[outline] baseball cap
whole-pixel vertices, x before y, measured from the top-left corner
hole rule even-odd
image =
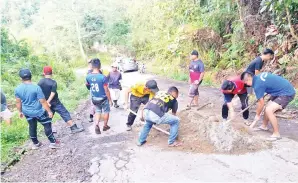
[[[197,50],[193,50],[191,53],[191,55],[195,55],[198,56],[199,54]]]
[[[223,90],[232,90],[234,86],[233,82],[228,80],[225,80],[222,85],[221,88]]]
[[[114,62],[111,66],[112,67],[117,68],[118,66],[118,64]]]
[[[26,68],[24,68],[19,71],[19,76],[23,79],[31,79],[32,75],[30,70]]]
[[[146,87],[150,89],[153,93],[157,93],[159,90],[158,85],[157,87],[157,82],[154,80],[150,80],[146,82]]]
[[[92,67],[96,67],[97,68],[101,67],[101,63],[99,59],[98,58],[94,58],[93,60],[92,58]]]
[[[51,66],[45,66],[43,69],[43,74],[46,75],[52,75],[52,70]]]

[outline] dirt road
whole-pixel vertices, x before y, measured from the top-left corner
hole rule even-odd
[[[162,182],[240,182],[298,182],[298,128],[297,119],[281,123],[283,139],[274,143],[272,148],[244,154],[224,154],[209,152],[197,153],[186,150],[177,150],[166,147],[167,139],[165,135],[155,132],[151,132],[151,136],[147,144],[142,147],[137,147],[135,144],[140,127],[134,127],[133,132],[125,132],[125,125],[127,117],[127,112],[122,109],[112,109],[110,122],[111,130],[100,135],[95,135],[93,126],[87,119],[89,101],[84,101],[78,108],[73,116],[77,123],[84,126],[86,130],[82,133],[71,135],[69,129],[65,127],[64,123],[60,121],[55,124],[61,144],[61,148],[56,150],[50,150],[46,145],[36,151],[29,150],[23,157],[21,161],[5,173],[2,177],[2,181],[23,182],[60,182],[64,181],[69,182]],[[222,98],[218,89],[206,87],[201,87],[201,102],[212,101],[213,105],[212,110],[213,114],[219,114]],[[187,92],[188,87],[186,83],[173,81],[162,78],[157,78],[160,88],[165,89],[171,85],[176,85],[180,90],[180,110],[184,108],[186,104]],[[128,86],[137,80],[144,80],[155,77],[148,75],[140,75],[137,73],[128,73],[124,75],[124,85]],[[269,136],[269,132],[262,135]],[[43,142],[48,143],[44,138]]]

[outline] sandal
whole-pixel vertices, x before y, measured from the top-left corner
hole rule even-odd
[[[252,123],[253,122],[247,121],[246,120],[244,124],[247,126],[250,126]]]
[[[282,139],[282,137],[278,136],[272,136],[274,135],[271,136],[265,140],[270,141],[272,142],[275,141]]]
[[[106,131],[110,129],[110,126],[106,125],[108,126],[104,126],[103,129],[103,131]]]
[[[182,143],[180,142],[174,142],[174,143],[167,145],[170,147],[175,147],[182,146]]]
[[[268,131],[269,130],[268,127],[263,127],[262,125],[258,127],[254,130],[257,131]]]

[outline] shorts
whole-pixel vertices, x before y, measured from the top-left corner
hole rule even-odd
[[[110,88],[110,92],[112,100],[119,100],[120,96],[120,89],[114,89]]]
[[[32,121],[35,121],[36,120],[42,124],[50,123],[52,122],[52,118],[49,117],[47,112],[45,110],[44,112],[41,116],[33,117],[27,116],[25,115],[26,118],[29,123]]]
[[[0,112],[0,118],[5,119],[3,120],[8,120],[12,117],[13,113],[8,109],[6,108],[4,111]]]
[[[108,99],[105,99],[100,102],[96,103],[93,102],[93,103],[95,107],[96,113],[105,114],[109,113],[110,111],[110,105]]]
[[[72,120],[72,119],[69,112],[60,101],[58,101],[55,103],[51,104],[50,110],[51,109],[53,113],[57,112],[65,122],[67,122],[71,120]]]
[[[280,105],[283,109],[294,99],[295,95],[291,95],[293,96],[272,96],[271,95],[270,100]]]

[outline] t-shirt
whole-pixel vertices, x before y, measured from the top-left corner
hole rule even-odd
[[[149,101],[145,108],[153,112],[159,116],[160,117],[161,117],[171,109],[173,113],[176,113],[178,109],[178,103],[176,99],[172,96],[166,92],[162,91],[158,91],[160,92],[157,92],[153,99]]]
[[[86,85],[90,87],[91,95],[93,97],[101,98],[105,98],[106,96],[105,89],[104,91],[104,86],[108,86],[108,83],[106,78],[103,74],[97,73],[92,73],[88,75],[87,74],[86,80],[87,84]]]
[[[41,99],[45,99],[45,97],[41,89],[38,85],[32,84],[27,84],[23,83],[19,85],[18,85],[16,89],[15,90],[15,97],[21,99],[22,105],[22,111],[25,116],[32,117],[37,117],[42,115],[45,111],[42,106],[39,100]]]
[[[195,61],[191,61],[190,66],[189,64],[189,68],[191,83],[193,83],[195,81],[200,79],[200,76],[203,71],[204,73],[204,65],[202,61],[201,60],[197,60]]]
[[[254,89],[257,99],[259,99],[263,97],[266,92],[272,96],[292,96],[296,93],[294,88],[289,81],[280,76],[266,72],[265,72],[253,77],[253,82],[252,86]]]
[[[264,62],[262,61],[261,57],[256,57],[249,65],[246,70],[247,71],[251,72],[251,73],[255,74],[255,70],[259,70],[260,71],[262,69],[263,65]]]
[[[246,86],[245,88],[245,84],[240,78],[240,76],[233,76],[235,77],[228,78],[228,80],[233,82],[235,87],[231,93],[230,94],[242,94],[247,93]],[[223,93],[229,94],[229,93],[223,91]]]
[[[47,101],[49,97],[51,93],[51,92],[55,93],[55,94],[52,100],[51,99],[51,104],[53,104],[57,102],[59,100],[57,90],[57,82],[54,80],[50,78],[44,78],[40,80],[38,84],[41,88],[45,96],[45,98]]]
[[[116,72],[110,72],[107,77],[108,82],[109,86],[109,88],[116,89],[120,89],[120,80],[122,80],[122,76],[120,72],[118,71],[114,71]]]
[[[131,94],[137,97],[145,97],[143,96],[149,95],[149,99],[152,99],[153,98],[155,94],[152,92],[143,90],[145,89],[145,83],[139,82],[141,83],[138,83],[131,87]]]
[[[1,112],[7,109],[6,98],[3,92],[1,90]]]

